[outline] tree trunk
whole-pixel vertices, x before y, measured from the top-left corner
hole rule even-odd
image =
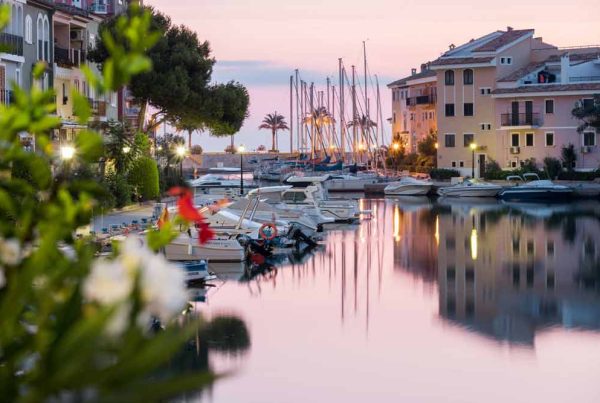
[[[188,130],[188,147],[191,152],[192,146],[192,132],[193,132],[192,130]]]
[[[145,115],[147,107],[147,102],[143,102],[140,106],[140,110],[138,113],[137,121],[138,123],[138,131],[140,131],[144,132],[144,127],[143,127],[145,119]]]
[[[276,150],[275,146],[276,130],[274,129],[272,129],[272,149],[270,150],[274,151]]]

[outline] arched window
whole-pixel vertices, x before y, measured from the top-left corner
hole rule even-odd
[[[47,15],[45,15],[43,20],[44,38],[44,60],[49,62],[50,60],[50,51],[49,44],[50,46],[49,24],[49,20]]]
[[[445,85],[450,85],[450,86],[454,85],[454,71],[452,70],[446,70],[445,73]]]
[[[463,72],[463,84],[466,85],[472,85],[473,83],[473,76],[474,74],[472,69],[465,69]]]
[[[28,44],[32,44],[33,43],[32,26],[32,20],[30,15],[27,15],[25,19],[25,40]]]
[[[43,18],[41,14],[42,13],[39,13],[37,18],[36,25],[36,29],[37,51],[37,60],[42,60],[43,58],[43,47],[44,36],[43,28],[44,30],[43,22]]]

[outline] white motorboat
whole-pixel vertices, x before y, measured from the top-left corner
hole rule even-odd
[[[164,252],[167,259],[175,261],[189,261],[206,260],[210,262],[242,262],[245,258],[245,247],[241,245],[235,236],[218,235],[213,239],[208,241],[202,245],[199,245],[197,231],[191,230],[191,235],[187,233],[180,233],[177,238],[164,247]]]
[[[477,179],[467,179],[462,182],[451,186],[438,189],[438,195],[445,197],[496,197],[503,188],[499,185],[494,184]]]
[[[216,275],[208,271],[208,263],[204,260],[200,260],[196,261],[189,261],[179,262],[178,266],[182,268],[185,273],[186,277],[185,278],[187,282],[206,281],[212,280],[216,279]]]
[[[232,179],[212,174],[208,174],[200,177],[200,178],[189,180],[188,183],[194,190],[194,196],[201,195],[210,195],[235,196],[240,195],[240,179],[232,178]],[[248,189],[254,187],[244,182],[244,188]]]
[[[357,222],[360,218],[360,214],[365,212],[359,211],[356,201],[341,199],[329,199],[327,192],[322,183],[329,179],[329,175],[304,177],[297,176],[293,176],[287,179],[286,183],[294,186],[282,193],[282,202],[289,206],[312,206],[320,211],[320,213],[326,217],[332,218],[337,222]]]
[[[328,180],[324,182],[324,187],[331,192],[363,192],[366,185],[378,183],[378,179],[376,176],[368,175],[359,176],[343,174],[336,175],[332,174]]]
[[[418,179],[408,176],[404,176],[398,181],[389,183],[384,189],[385,195],[398,196],[414,196],[425,195],[429,193],[433,184],[430,180],[422,180]]]
[[[504,200],[545,200],[549,201],[562,200],[571,197],[573,193],[573,189],[567,186],[554,184],[551,180],[541,180],[537,174],[533,173],[525,173],[522,177],[515,175],[507,177],[510,186],[499,193],[499,197]]]

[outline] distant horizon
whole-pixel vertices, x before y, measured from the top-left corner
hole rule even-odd
[[[391,0],[372,0],[366,12],[357,0],[290,0],[282,3],[271,0],[257,0],[251,4],[240,0],[222,0],[217,3],[206,0],[145,0],[147,4],[170,16],[174,24],[183,24],[197,32],[200,39],[209,41],[216,61],[213,76],[215,82],[238,81],[247,87],[251,96],[250,115],[235,138],[236,144],[243,144],[250,150],[262,145],[270,147],[271,132],[257,129],[266,113],[280,112],[289,122],[289,77],[298,67],[305,81],[314,81],[316,86],[323,87],[328,76],[337,87],[338,58],[343,58],[346,68],[355,63],[362,78],[362,42],[366,41],[368,62],[371,75],[377,74],[379,78],[384,121],[391,116],[391,94],[385,85],[410,74],[411,68],[419,69],[421,64],[436,59],[452,44],[459,45],[486,34],[512,26],[516,29],[535,29],[535,37],[543,37],[544,41],[560,47],[600,45],[600,26],[594,18],[600,13],[600,4],[591,0],[576,0],[566,5],[555,1],[533,1],[526,4],[512,0],[486,5],[484,10],[475,0],[460,0],[451,4],[438,0],[405,1],[401,4]],[[230,142],[230,138],[215,138],[195,132],[192,143],[199,144],[207,151],[222,151]],[[289,152],[289,132],[281,132],[279,149]],[[389,139],[392,130],[386,121],[385,133]],[[589,38],[598,38],[595,43],[589,43]]]

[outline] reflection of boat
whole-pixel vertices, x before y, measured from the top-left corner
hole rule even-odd
[[[516,210],[520,213],[539,218],[548,218],[557,214],[566,214],[573,210],[573,204],[554,204],[534,203],[507,201],[502,201],[504,205],[508,206],[512,209]]]
[[[440,188],[438,191],[439,196],[452,197],[496,197],[502,189],[502,186],[497,185],[476,179],[467,179],[461,183],[447,187]]]
[[[512,186],[503,190],[499,193],[499,197],[506,200],[526,200],[543,199],[548,201],[559,200],[570,197],[573,193],[573,189],[569,187],[555,184],[549,180],[540,180],[538,175],[533,173],[527,173],[522,177],[514,175],[506,178]]]
[[[393,182],[387,185],[384,190],[385,195],[409,196],[426,195],[430,191],[433,184],[431,181],[424,180],[420,180],[409,176],[404,176],[399,181]]]
[[[208,271],[208,263],[204,260],[199,260],[195,261],[185,261],[178,264],[185,272],[187,282],[202,281],[206,281],[216,279],[216,276]]]
[[[392,201],[398,202],[397,205],[400,210],[407,212],[414,212],[418,211],[422,209],[428,209],[432,207],[432,203],[431,199],[426,196],[395,196]]]

